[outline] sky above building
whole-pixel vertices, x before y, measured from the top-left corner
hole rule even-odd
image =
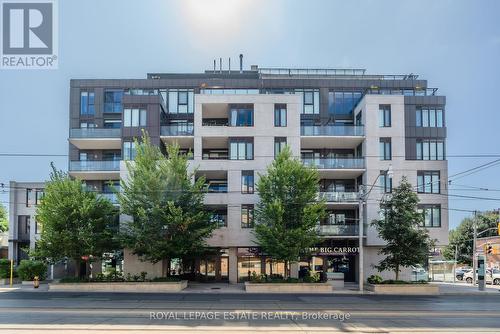
[[[448,132],[447,151],[450,176],[500,158],[500,110],[497,98],[500,87],[500,25],[498,21],[500,1],[427,0],[415,1],[369,1],[213,0],[188,0],[176,1],[154,0],[87,0],[83,1],[59,1],[59,68],[55,70],[0,70],[0,183],[8,184],[8,180],[35,181],[48,179],[51,160],[61,169],[67,169],[69,107],[69,81],[73,78],[145,78],[147,72],[199,72],[213,67],[213,59],[222,57],[226,67],[228,56],[236,69],[239,53],[244,54],[244,65],[247,69],[252,64],[267,67],[363,68],[372,74],[417,74],[428,81],[429,87],[439,87],[439,93],[447,96],[446,123]],[[486,210],[500,207],[500,163],[489,168],[455,179],[450,187],[450,227],[454,227],[471,212],[458,210]],[[8,207],[8,187],[0,195],[0,201]],[[48,156],[13,156],[9,154],[39,154]],[[478,197],[483,199],[464,198],[460,196]],[[493,155],[476,157],[470,155]]]

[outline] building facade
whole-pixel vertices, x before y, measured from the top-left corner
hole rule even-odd
[[[380,200],[406,176],[420,197],[426,227],[439,246],[446,245],[448,236],[446,137],[445,98],[416,75],[371,75],[362,70],[310,69],[270,69],[254,66],[248,71],[210,70],[203,73],[174,74],[152,73],[145,79],[123,79],[71,80],[70,95],[69,156],[69,174],[82,179],[89,189],[102,193],[116,203],[109,180],[118,187],[120,179],[127,177],[124,160],[133,159],[135,152],[133,139],[141,135],[143,129],[149,133],[152,143],[164,150],[167,144],[177,142],[183,151],[192,152],[191,167],[206,178],[209,190],[205,198],[206,206],[220,226],[208,241],[218,255],[197,259],[194,268],[195,274],[202,279],[241,282],[248,278],[249,273],[281,273],[284,265],[271,262],[255,245],[252,233],[254,208],[259,199],[255,187],[259,173],[263,173],[278,151],[286,145],[307,165],[317,167],[321,179],[318,196],[326,200],[329,216],[318,224],[322,242],[314,248],[312,257],[302,261],[292,268],[295,274],[305,267],[320,271],[344,271],[345,281],[356,281],[376,272],[372,266],[380,260],[378,252],[383,243],[369,223],[380,216]],[[125,272],[133,275],[146,270],[152,277],[161,275],[161,264],[145,263],[124,249],[123,266]]]

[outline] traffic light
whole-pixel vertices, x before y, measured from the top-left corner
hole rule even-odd
[[[492,254],[493,252],[493,247],[492,245],[488,243],[487,245],[486,252],[487,250],[487,254]]]
[[[497,226],[498,234],[500,237],[500,223],[499,221]]]

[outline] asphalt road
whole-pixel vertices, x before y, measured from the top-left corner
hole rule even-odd
[[[443,296],[429,297],[419,296],[333,295],[252,294],[226,293],[134,294],[39,292],[0,292],[0,333],[139,333],[173,332],[184,333],[198,332],[211,333],[326,333],[341,332],[360,333],[483,332],[500,333],[500,296],[493,295],[477,296]]]

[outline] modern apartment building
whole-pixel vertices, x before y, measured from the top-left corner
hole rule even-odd
[[[250,272],[263,273],[282,273],[283,265],[270,261],[255,244],[252,233],[254,208],[259,199],[255,186],[259,176],[273,160],[276,153],[286,145],[307,165],[317,167],[321,179],[317,196],[326,199],[329,216],[317,225],[322,242],[313,249],[312,257],[304,259],[292,269],[294,275],[304,266],[320,271],[344,271],[346,281],[356,281],[376,272],[372,266],[380,260],[378,253],[383,242],[369,223],[380,216],[380,200],[406,176],[420,197],[425,223],[438,247],[446,244],[448,234],[446,136],[445,98],[416,75],[371,75],[360,69],[272,69],[253,66],[246,71],[209,70],[202,73],[151,73],[144,79],[112,79],[71,80],[70,95],[69,154],[69,174],[82,179],[91,190],[103,193],[116,203],[109,181],[119,184],[120,179],[126,177],[125,160],[134,158],[135,150],[133,139],[141,135],[141,129],[147,130],[153,143],[164,150],[166,144],[176,142],[183,150],[192,152],[191,166],[207,179],[208,189],[205,199],[206,206],[220,226],[208,241],[217,254],[197,259],[193,270],[200,279],[236,282],[244,281]],[[141,261],[128,251],[124,250],[123,271],[135,274],[145,270],[152,276],[161,276],[161,265]],[[19,221],[19,217],[11,217],[11,221]],[[411,271],[405,271],[403,275],[411,276]]]

